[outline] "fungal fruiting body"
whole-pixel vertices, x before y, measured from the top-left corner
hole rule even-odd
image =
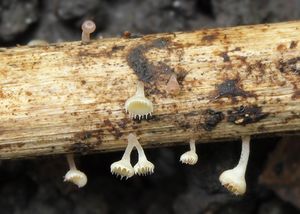
[[[111,166],[111,170],[112,174],[114,174],[118,175],[122,178],[124,177],[127,179],[131,177],[135,174],[140,175],[145,175],[152,174],[154,171],[154,165],[147,159],[143,149],[138,140],[136,136],[137,135],[130,133],[127,138],[128,142],[126,149],[121,160],[113,163]],[[137,149],[138,155],[138,161],[137,163],[133,168],[130,161],[130,156],[132,151],[134,147]]]
[[[93,21],[89,20],[85,20],[87,21],[84,21],[81,27],[82,29],[82,41],[83,43],[87,43],[90,42],[90,34],[94,32],[96,29],[96,25]]]
[[[126,112],[129,112],[130,116],[134,118],[138,117],[140,120],[144,115],[147,119],[147,117],[149,114],[150,116],[153,111],[153,105],[151,101],[145,97],[144,89],[144,85],[143,82],[139,81],[138,81],[135,95],[130,98],[125,102],[125,106]]]
[[[133,176],[134,174],[134,170],[131,164],[130,160],[131,160],[130,156],[132,151],[134,147],[134,144],[130,142],[129,137],[128,135],[128,143],[124,153],[121,159],[122,160],[117,161],[112,164],[111,165],[111,173],[121,177],[121,180],[124,176],[127,179]]]
[[[32,40],[28,42],[27,45],[30,46],[43,46],[48,45],[48,42],[44,40]]]
[[[196,152],[195,140],[193,139],[191,139],[189,144],[190,146],[190,151],[188,151],[181,155],[180,160],[181,162],[185,164],[192,165],[196,164],[198,160],[198,156]]]
[[[77,169],[74,161],[74,157],[73,154],[68,154],[67,157],[67,159],[69,166],[70,169],[69,170],[64,177],[64,181],[67,182],[71,182],[76,185],[80,188],[86,185],[87,181],[87,176],[82,172]]]
[[[134,169],[135,174],[140,175],[145,175],[152,174],[154,171],[154,165],[149,161],[148,160],[141,145],[140,144],[136,136],[137,135],[131,134],[128,136],[128,140],[134,144],[137,150],[138,154],[138,162],[135,164]]]
[[[220,176],[219,179],[222,185],[235,195],[243,195],[246,191],[246,187],[245,174],[249,157],[250,149],[250,136],[244,136],[246,137],[242,137],[242,149],[239,162],[238,164],[235,168],[228,170],[224,171]]]
[[[176,74],[172,74],[167,84],[167,88],[166,89],[169,94],[171,94],[175,95],[179,94],[180,90],[180,86],[177,80],[177,78]]]

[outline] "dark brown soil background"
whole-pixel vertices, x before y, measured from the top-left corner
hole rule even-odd
[[[0,163],[0,214],[61,214],[92,214],[96,213],[127,214],[197,214],[201,213],[212,214],[256,213],[263,214],[286,214],[299,213],[300,201],[299,179],[293,185],[280,175],[294,176],[295,171],[289,170],[289,166],[283,157],[290,157],[289,152],[293,152],[293,145],[289,145],[290,150],[285,150],[284,155],[278,156],[281,145],[278,138],[268,138],[253,141],[247,174],[248,191],[244,197],[236,197],[230,194],[219,184],[218,177],[221,171],[234,167],[239,157],[240,144],[236,142],[201,144],[197,146],[199,158],[198,164],[192,167],[181,165],[178,160],[187,147],[158,148],[145,151],[156,167],[154,175],[146,177],[133,177],[126,181],[121,181],[110,174],[110,164],[121,158],[122,152],[82,156],[76,158],[80,168],[88,175],[89,181],[85,188],[78,189],[69,184],[63,183],[63,176],[67,170],[67,163],[63,156],[48,157],[26,160],[7,160]],[[80,40],[80,26],[83,20],[91,17],[97,24],[97,32],[94,36],[114,37],[119,36],[125,31],[141,34],[176,31],[183,31],[211,27],[275,22],[300,19],[300,0],[294,0],[117,0],[113,1],[101,0],[0,0],[0,46],[13,46],[17,44],[24,44],[33,39],[42,39],[52,42]],[[269,185],[273,178],[277,181],[277,186]],[[281,193],[277,187],[281,188]]]

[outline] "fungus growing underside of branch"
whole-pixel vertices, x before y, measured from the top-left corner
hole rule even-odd
[[[243,195],[246,191],[246,184],[245,175],[249,157],[250,151],[250,136],[244,136],[246,137],[242,137],[242,147],[241,152],[240,159],[237,165],[237,166],[232,169],[224,171],[220,176],[219,179],[222,185],[235,195]]]
[[[140,175],[148,175],[153,173],[154,171],[154,165],[149,161],[148,160],[143,149],[138,140],[136,135],[132,133],[128,135],[127,140],[128,141],[127,146],[121,160],[114,162],[111,166],[111,173],[120,176],[121,180],[124,176],[127,179],[131,177],[135,174]],[[134,165],[136,166],[132,167],[131,162],[131,153],[134,147],[135,147],[138,153],[138,162]]]
[[[66,182],[70,182],[78,186],[78,188],[84,187],[87,183],[87,177],[83,172],[78,170],[75,163],[74,159],[74,155],[72,154],[67,154],[66,156],[68,164],[70,169],[69,170],[64,177],[64,181]]]
[[[80,153],[85,154],[104,151],[108,152],[125,149],[127,136],[133,132],[138,135],[140,143],[144,148],[183,144],[193,138],[202,143],[230,140],[240,138],[241,133],[245,136],[262,136],[290,134],[300,131],[300,77],[299,73],[300,51],[300,22],[288,22],[283,23],[200,30],[189,32],[168,33],[131,37],[95,39],[83,45],[81,41],[46,45],[23,46],[11,48],[0,48],[0,115],[1,119],[0,136],[0,158],[5,159],[69,153]],[[129,111],[132,106],[125,106],[130,114],[144,120],[132,120],[123,107],[126,99],[136,93],[137,81],[142,81],[145,97],[151,104],[144,113]],[[165,90],[172,74],[176,75],[181,91],[175,96]]]

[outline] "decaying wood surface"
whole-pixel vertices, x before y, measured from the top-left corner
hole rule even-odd
[[[105,39],[97,40],[85,45],[80,42],[72,42],[32,47],[22,46],[0,50],[0,158],[14,158],[65,153],[87,153],[99,151],[110,151],[122,149],[126,146],[126,136],[132,132],[136,133],[145,147],[157,147],[163,145],[184,142],[193,137],[199,142],[207,142],[238,138],[242,135],[278,134],[288,132],[296,132],[300,130],[300,22],[278,23],[280,24],[248,26],[220,29],[206,29],[199,31],[150,35],[139,37]],[[144,81],[147,97],[154,102],[154,116],[147,120],[133,120],[125,113],[124,106],[125,100],[135,93],[137,79]],[[174,96],[167,94],[165,90],[168,79],[175,72],[182,87],[181,94]]]

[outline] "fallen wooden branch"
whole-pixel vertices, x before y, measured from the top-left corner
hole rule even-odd
[[[235,139],[243,135],[258,135],[272,133],[278,134],[300,130],[300,22],[288,22],[276,24],[248,26],[220,29],[207,29],[199,31],[149,35],[138,38],[119,38],[95,40],[88,44],[72,42],[32,47],[24,46],[0,49],[0,121],[0,158],[14,158],[53,154],[80,152],[85,153],[100,151],[113,151],[126,147],[126,136],[132,132],[136,133],[145,147],[154,147],[186,141],[193,137],[199,142],[217,141],[227,139]],[[131,120],[124,110],[124,102],[135,93],[138,78],[144,82],[147,96],[154,104],[153,117],[147,120]],[[181,94],[174,96],[165,92],[167,81],[175,71],[181,86]]]

